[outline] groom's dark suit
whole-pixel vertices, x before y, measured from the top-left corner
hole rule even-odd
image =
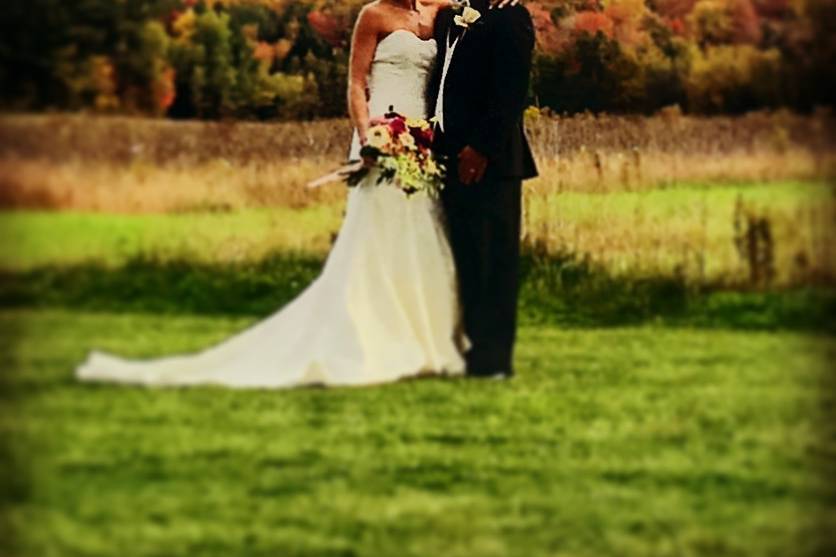
[[[523,128],[523,112],[527,103],[534,36],[532,20],[523,6],[488,11],[488,0],[471,0],[471,6],[481,12],[482,17],[465,31],[454,23],[454,11],[445,9],[437,17],[434,36],[439,46],[436,69],[429,86],[429,114],[434,114],[447,49],[456,37],[460,37],[447,73],[444,90],[444,131],[437,130],[436,150],[447,157],[448,179],[442,195],[452,248],[457,268],[465,329],[473,345],[467,356],[468,374],[488,375],[500,372],[513,373],[512,356],[516,327],[522,180],[536,176],[537,172]],[[484,180],[467,186],[460,182],[457,171],[458,155],[465,146],[470,146],[488,159]]]

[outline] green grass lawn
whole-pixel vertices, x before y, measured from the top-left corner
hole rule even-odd
[[[2,430],[6,442],[3,516],[16,537],[4,537],[5,555],[63,556],[78,555],[251,555],[464,556],[823,555],[832,545],[826,525],[836,519],[836,509],[824,467],[831,464],[836,445],[823,431],[824,407],[824,365],[836,348],[832,337],[779,333],[658,328],[565,329],[552,326],[523,327],[518,352],[519,376],[510,384],[432,379],[361,389],[238,392],[212,388],[169,390],[83,385],[74,382],[71,371],[92,345],[140,357],[197,349],[249,324],[251,318],[75,313],[52,310],[6,310],[0,316],[4,336]]]
[[[554,251],[588,257],[614,274],[628,275],[637,271],[671,276],[684,273],[692,280],[707,282],[745,280],[748,268],[735,247],[734,212],[739,199],[746,209],[769,219],[777,278],[784,285],[803,275],[817,275],[834,269],[828,257],[833,232],[832,213],[827,212],[833,205],[834,185],[826,182],[785,181],[768,183],[710,184],[681,184],[664,189],[631,192],[539,194],[533,186],[527,198],[527,232],[529,241],[547,244]],[[39,212],[35,211],[0,212],[0,269],[24,270],[46,265],[77,264],[93,260],[114,266],[141,256],[223,264],[258,260],[273,252],[294,253],[321,258],[327,251],[343,217],[341,204],[292,209],[281,207],[214,213],[190,213],[127,215]],[[799,257],[807,262],[798,267]]]
[[[71,372],[93,346],[137,357],[192,351],[220,340],[288,302],[318,274],[341,208],[334,206],[295,211],[280,209],[234,213],[124,216],[15,212],[0,216],[0,557],[132,556],[525,556],[708,556],[829,556],[836,553],[832,532],[836,524],[834,384],[828,365],[836,358],[836,293],[826,285],[771,290],[695,287],[677,277],[618,274],[575,258],[525,256],[516,380],[506,384],[434,378],[372,388],[244,392],[210,388],[167,390],[77,384]],[[600,209],[602,219],[653,219],[652,233],[694,224],[679,208],[708,194],[697,188],[626,196],[612,207],[605,196],[563,196],[564,210],[580,224]],[[742,189],[781,210],[791,207],[789,185]],[[717,189],[719,216],[706,228],[721,233],[735,194]]]
[[[35,211],[0,211],[0,269],[25,269],[44,265],[69,264],[92,260],[114,265],[141,255],[227,263],[245,259],[259,259],[265,252],[277,250],[318,254],[326,253],[331,243],[331,234],[338,229],[342,216],[342,207],[325,205],[303,209],[293,209],[280,207],[223,213],[186,213],[131,215]]]

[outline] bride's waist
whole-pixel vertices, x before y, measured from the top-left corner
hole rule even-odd
[[[368,104],[370,116],[374,117],[381,116],[390,111],[390,109],[404,116],[416,118],[425,118],[427,109],[424,95],[422,90],[418,95],[414,90],[410,91],[396,91],[388,90],[377,94],[372,90]]]

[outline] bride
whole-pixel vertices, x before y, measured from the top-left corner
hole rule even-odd
[[[96,351],[75,372],[80,380],[155,385],[183,385],[210,384],[239,388],[283,388],[306,385],[371,385],[424,374],[463,374],[466,366],[462,354],[467,342],[461,333],[454,264],[445,234],[437,201],[420,192],[408,198],[398,188],[377,184],[374,175],[349,192],[344,223],[320,276],[294,301],[265,320],[214,347],[196,354],[142,361],[128,360]],[[372,117],[382,115],[392,106],[397,113],[417,118],[426,118],[426,88],[438,48],[432,36],[436,12],[451,3],[447,0],[376,0],[362,9],[352,40],[348,101],[351,118],[356,131],[352,144],[352,159],[356,158]]]

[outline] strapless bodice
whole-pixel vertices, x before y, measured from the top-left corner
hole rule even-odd
[[[426,117],[426,90],[430,74],[435,60],[437,47],[434,39],[423,40],[408,30],[397,30],[385,37],[378,45],[372,65],[369,80],[370,99],[369,107],[372,117],[381,115],[388,111],[390,105],[394,106],[395,111],[406,116],[421,118]]]
[[[369,113],[372,118],[384,115],[392,107],[394,111],[409,117],[426,118],[426,92],[430,75],[436,58],[437,48],[435,39],[423,40],[409,30],[401,29],[391,33],[378,43],[372,64],[368,81],[370,97],[368,102]],[[350,158],[355,159],[359,153],[359,142],[355,133]]]

